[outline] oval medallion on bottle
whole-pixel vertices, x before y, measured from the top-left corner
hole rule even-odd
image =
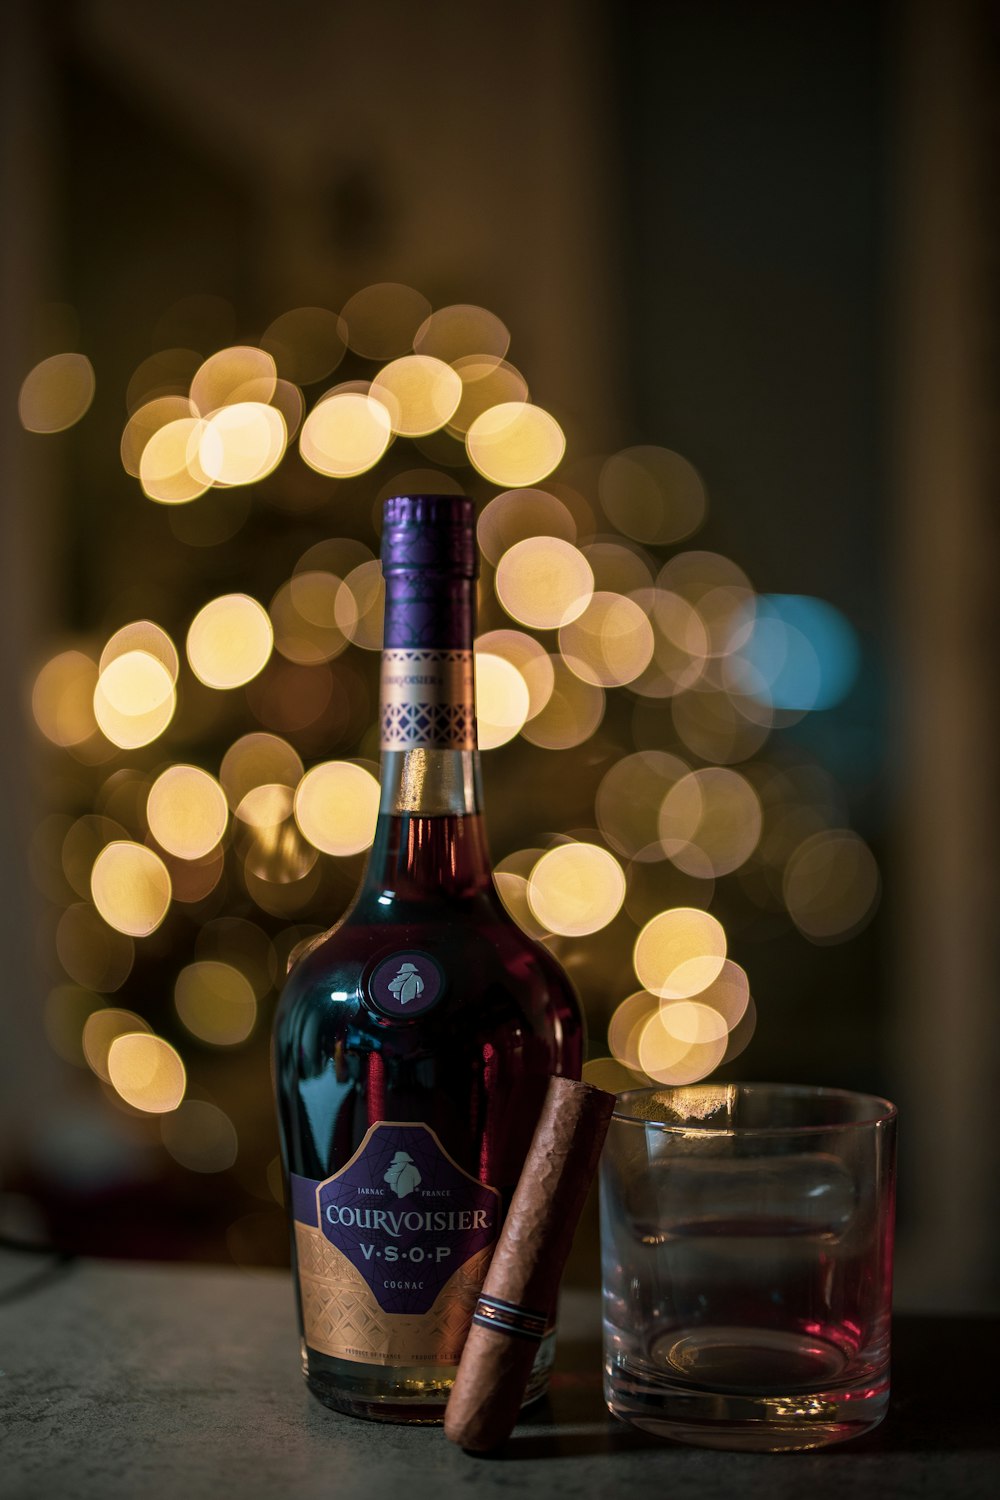
[[[369,996],[373,1003],[382,1013],[395,1018],[409,1018],[425,1013],[437,1003],[445,988],[445,979],[443,971],[437,962],[427,954],[418,950],[408,950],[396,953],[380,962],[370,976],[367,986]]]

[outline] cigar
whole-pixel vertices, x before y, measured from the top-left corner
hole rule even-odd
[[[473,1318],[446,1408],[444,1430],[450,1440],[471,1452],[488,1452],[506,1439],[514,1427],[538,1348],[549,1324],[562,1273],[615,1105],[615,1096],[569,1078],[553,1077]]]

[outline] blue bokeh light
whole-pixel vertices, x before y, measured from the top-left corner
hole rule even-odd
[[[805,711],[832,708],[846,697],[857,677],[861,653],[856,632],[844,615],[829,603],[811,596],[780,594],[758,595],[751,632],[734,660],[735,677],[741,689],[750,696],[770,703],[778,710]]]

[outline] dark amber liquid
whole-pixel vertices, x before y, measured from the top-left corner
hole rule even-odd
[[[448,1154],[467,1172],[500,1191],[506,1208],[523,1163],[550,1075],[581,1076],[583,1040],[579,1009],[568,980],[548,951],[523,934],[503,909],[489,875],[481,819],[475,815],[381,815],[367,878],[351,911],[293,968],[280,1003],[275,1028],[275,1058],[279,1116],[287,1171],[322,1180],[346,1165],[375,1121],[420,1121],[432,1127]],[[437,1390],[427,1371],[410,1410],[395,1370],[346,1363],[307,1349],[307,1379],[327,1403],[361,1415],[439,1421],[449,1376],[442,1372]],[[381,1015],[365,995],[365,982],[380,960],[406,949],[419,949],[435,958],[446,976],[443,994],[431,1010],[411,1019]]]

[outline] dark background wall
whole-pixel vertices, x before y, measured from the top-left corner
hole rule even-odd
[[[848,700],[781,732],[781,740],[808,753],[838,777],[847,794],[852,821],[888,863],[886,737],[890,608],[886,551],[890,504],[887,471],[890,304],[886,296],[891,226],[889,136],[894,80],[885,6],[689,3],[614,9],[618,103],[616,141],[621,212],[618,272],[628,355],[623,368],[628,441],[661,443],[688,455],[707,480],[712,508],[699,543],[738,559],[759,590],[815,594],[842,609],[864,636],[863,671]],[[764,1073],[892,1091],[895,1075],[886,1027],[885,912],[851,944],[820,950],[788,931],[751,946],[768,998],[768,1017],[740,1065]]]

